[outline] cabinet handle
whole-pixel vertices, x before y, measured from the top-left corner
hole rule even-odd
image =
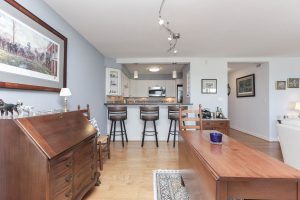
[[[73,176],[71,175],[69,175],[65,177],[65,180],[68,184],[71,180],[72,181]]]
[[[66,167],[72,167],[72,161],[68,161],[66,164]]]

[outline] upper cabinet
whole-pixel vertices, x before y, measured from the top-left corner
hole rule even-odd
[[[129,97],[130,93],[130,80],[123,72],[122,75],[122,96],[125,97]]]
[[[109,95],[118,96],[122,95],[121,78],[121,71],[117,69],[111,68],[106,68],[106,95]]]
[[[151,87],[158,86],[165,87],[166,89],[166,97],[175,97],[176,95],[176,93],[175,80],[132,80],[134,79],[130,80],[130,96],[133,97],[148,97],[148,88]]]

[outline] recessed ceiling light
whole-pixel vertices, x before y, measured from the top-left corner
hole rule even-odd
[[[154,67],[150,67],[149,70],[151,72],[156,72],[160,71],[160,68],[157,66],[152,66]]]

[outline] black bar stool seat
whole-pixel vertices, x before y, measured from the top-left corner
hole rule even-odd
[[[116,107],[108,107],[108,119],[111,120],[110,137],[111,138],[112,133],[113,135],[113,142],[115,142],[115,136],[121,136],[122,140],[122,145],[124,148],[124,134],[125,136],[126,142],[128,142],[127,131],[126,132],[125,120],[127,120],[127,107],[125,106],[118,106]],[[120,124],[120,130],[118,131],[116,129],[116,122],[119,122]],[[116,134],[116,132],[119,132],[121,134]]]
[[[145,121],[155,121],[159,119],[159,117],[157,116],[142,116],[141,119]]]
[[[120,116],[116,115],[112,115],[114,116],[110,116],[109,119],[113,121],[127,120],[126,119],[128,118],[126,116],[118,115]]]
[[[157,135],[158,133],[156,127],[156,121],[159,120],[159,107],[157,106],[141,106],[140,109],[140,119],[144,121],[144,126],[142,134],[142,142],[141,146],[142,148],[144,144],[144,140],[145,136],[155,136],[156,141],[156,145],[158,148],[158,139]],[[154,130],[152,131],[146,131],[147,122],[148,122],[151,121],[153,122]],[[146,134],[152,132],[154,134]]]

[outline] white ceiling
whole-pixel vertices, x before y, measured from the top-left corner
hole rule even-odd
[[[172,74],[172,71],[176,70],[178,72],[182,72],[183,67],[187,65],[185,64],[148,64],[123,64],[123,66],[125,66],[132,75],[135,70],[140,74]],[[160,68],[160,71],[158,72],[150,72],[149,69],[150,67],[154,67],[152,66],[156,66]]]
[[[178,44],[178,56],[221,57],[249,57],[272,56],[300,56],[300,0],[166,0],[165,6],[163,10],[163,18],[169,21],[175,32],[180,32],[182,36]],[[162,0],[43,0],[48,4],[80,33],[104,55],[117,58],[136,57],[165,57],[174,55],[166,53],[168,46],[167,33],[159,28],[158,21],[158,11]]]

